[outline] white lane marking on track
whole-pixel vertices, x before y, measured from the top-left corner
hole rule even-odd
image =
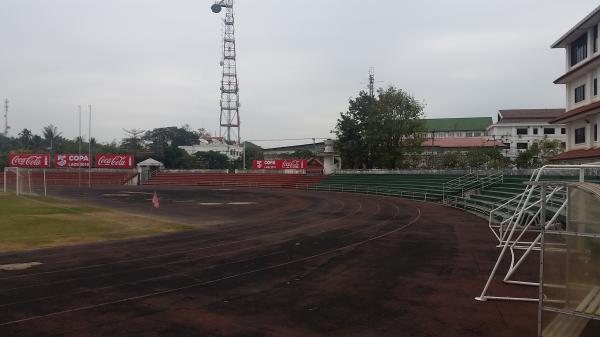
[[[229,202],[226,204],[231,205],[249,205],[256,204],[256,202]]]
[[[142,194],[151,195],[154,193],[148,192],[142,192],[126,191],[121,191],[117,193],[137,194]]]
[[[195,200],[173,200],[174,203],[186,203],[195,202]]]
[[[110,194],[103,194],[100,196],[109,197],[127,197],[131,196],[129,194],[119,193],[114,193]]]
[[[209,202],[202,202],[197,204],[200,204],[198,205],[209,206],[215,206],[222,205],[225,203]]]
[[[28,269],[35,266],[43,264],[40,262],[30,262],[28,263],[22,263],[10,264],[0,265],[0,270],[9,271],[15,271]]]

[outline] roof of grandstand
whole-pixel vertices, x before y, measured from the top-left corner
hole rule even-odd
[[[467,117],[465,118],[445,118],[427,119],[423,119],[423,127],[424,131],[437,131],[435,132],[444,131],[485,131],[489,125],[493,123],[492,117]]]

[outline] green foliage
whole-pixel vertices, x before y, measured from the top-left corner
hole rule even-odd
[[[394,168],[406,166],[407,154],[416,151],[414,146],[420,146],[420,142],[414,140],[414,136],[421,126],[424,105],[409,94],[400,89],[390,87],[386,89],[378,89],[376,97],[372,97],[364,91],[359,92],[358,97],[349,100],[349,106],[348,111],[341,113],[336,125],[334,132],[338,138],[337,147],[340,152],[344,166],[351,168]]]
[[[441,163],[443,168],[458,169],[466,169],[470,168],[477,169],[501,169],[509,167],[512,163],[509,158],[503,156],[499,149],[493,148],[475,148],[467,151],[449,151],[444,153],[441,157]]]
[[[215,151],[209,151],[207,152],[199,152],[195,154],[196,158],[206,164],[208,169],[225,169],[229,168],[229,158],[225,155]]]
[[[262,147],[250,142],[244,142],[241,146],[245,146],[245,164],[247,169],[252,167],[252,160],[260,160],[264,159],[263,151]],[[236,161],[235,167],[239,169],[243,168],[242,162],[241,162],[244,158],[239,159],[241,160]]]
[[[520,152],[515,160],[515,164],[520,168],[536,168],[548,163],[550,159],[558,154],[562,151],[561,141],[544,138],[544,139],[532,143],[527,150]]]

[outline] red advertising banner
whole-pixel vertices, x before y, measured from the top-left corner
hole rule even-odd
[[[253,169],[275,169],[279,170],[286,169],[305,169],[307,166],[307,161],[303,159],[290,159],[288,160],[253,160],[252,165]]]
[[[88,168],[90,164],[90,157],[86,154],[54,154],[54,168]]]
[[[96,154],[96,167],[99,168],[129,169],[134,167],[134,160],[132,155],[128,154]]]
[[[50,168],[50,158],[49,154],[9,154],[8,167],[34,168]]]

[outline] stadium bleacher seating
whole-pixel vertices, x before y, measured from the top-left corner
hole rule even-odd
[[[409,174],[405,175],[397,174],[341,174],[337,175],[329,176],[318,184],[310,187],[310,189],[321,190],[379,194],[430,201],[441,201],[445,194],[456,194],[457,190],[444,190],[443,184],[456,178],[456,175],[429,175]]]
[[[174,172],[161,172],[149,179],[144,185],[161,185],[184,186],[218,186],[241,187],[276,188],[297,188],[304,189],[311,185],[316,184],[322,180],[324,176],[309,176],[301,174],[237,174],[215,173]]]

